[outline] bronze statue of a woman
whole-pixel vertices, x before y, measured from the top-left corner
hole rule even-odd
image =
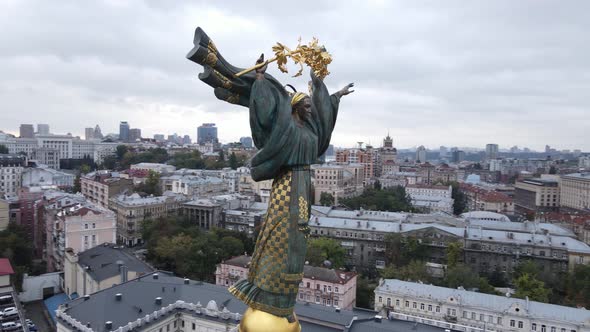
[[[256,181],[273,179],[269,206],[258,236],[247,279],[241,280],[230,288],[230,292],[249,306],[240,325],[240,332],[271,331],[299,331],[300,327],[293,311],[303,273],[309,229],[308,223],[312,198],[310,166],[327,150],[336,120],[340,98],[352,92],[352,83],[331,96],[322,80],[311,71],[311,97],[301,92],[289,93],[276,79],[265,73],[266,65],[239,77],[235,75],[243,69],[230,65],[219,53],[213,43],[201,29],[197,28],[194,41],[195,46],[186,57],[203,66],[205,70],[198,77],[213,88],[217,98],[233,103],[249,107],[252,136],[258,151],[251,161],[251,176]],[[257,63],[265,63],[262,55]]]

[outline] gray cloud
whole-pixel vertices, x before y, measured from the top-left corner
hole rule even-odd
[[[261,52],[270,53],[270,47],[277,41],[293,45],[300,36],[305,41],[316,35],[335,57],[326,82],[332,91],[353,80],[357,84],[356,92],[343,100],[333,143],[340,146],[351,146],[357,141],[378,143],[389,129],[398,146],[483,145],[492,141],[507,147],[514,144],[540,149],[547,143],[562,148],[590,150],[587,91],[590,87],[590,48],[587,35],[589,2],[581,1],[501,1],[369,1],[365,2],[327,1],[301,1],[296,4],[264,1],[198,2],[144,1],[62,2],[32,1],[5,1],[0,4],[0,29],[4,32],[0,54],[0,129],[15,132],[20,123],[49,123],[54,131],[81,134],[84,127],[99,123],[105,132],[117,131],[118,121],[126,120],[146,134],[163,133],[195,134],[196,128],[201,122],[218,122],[222,140],[231,141],[249,134],[247,110],[217,101],[210,88],[196,79],[200,68],[183,57],[191,47],[194,28],[200,25],[210,35],[226,58],[236,65],[248,67]],[[283,82],[305,87],[306,77],[294,79],[273,69],[268,70]]]

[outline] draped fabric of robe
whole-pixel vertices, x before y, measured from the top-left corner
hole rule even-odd
[[[267,73],[263,79],[257,79],[252,72],[239,78],[234,74],[242,70],[229,64],[218,52],[216,47],[201,29],[197,28],[194,41],[195,47],[186,57],[203,66],[205,71],[198,77],[213,88],[218,99],[249,107],[252,136],[258,151],[251,161],[251,176],[256,181],[273,179],[269,206],[258,236],[247,279],[240,280],[230,288],[230,292],[253,308],[284,317],[291,317],[303,274],[306,250],[306,240],[309,234],[308,224],[312,199],[310,167],[328,147],[338,112],[339,96],[330,94],[322,81],[312,73],[312,112],[303,123],[297,123],[292,114],[291,97],[279,82]]]

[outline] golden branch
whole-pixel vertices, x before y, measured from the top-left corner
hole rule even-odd
[[[300,66],[299,70],[293,77],[301,76],[304,64],[310,67],[318,77],[323,78],[329,74],[327,67],[332,61],[332,57],[323,46],[319,46],[317,38],[313,38],[311,42],[306,45],[301,45],[301,39],[293,51],[281,43],[277,43],[272,49],[276,56],[250,68],[243,70],[234,76],[239,77],[247,73],[260,68],[268,64],[276,61],[279,69],[286,74],[288,71],[286,67],[288,57],[292,59],[294,63]]]

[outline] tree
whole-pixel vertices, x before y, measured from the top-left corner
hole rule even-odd
[[[324,260],[329,260],[335,269],[343,267],[345,263],[346,252],[339,242],[333,239],[323,237],[311,239],[308,241],[306,259],[311,265],[318,266],[323,266]]]
[[[361,209],[397,212],[402,211],[412,212],[414,210],[411,204],[411,200],[404,187],[400,186],[383,189],[378,189],[367,187],[361,195],[356,197],[340,199],[340,203],[352,209]]]
[[[410,236],[405,237],[398,233],[390,233],[386,235],[384,240],[386,249],[385,253],[386,263],[391,264],[395,267],[401,267],[407,265],[412,259],[417,260],[423,260],[426,256],[427,249],[426,246],[420,243],[417,238]]]
[[[485,278],[479,276],[467,266],[459,264],[454,267],[447,270],[445,277],[443,282],[445,286],[451,288],[455,288],[462,287],[466,289],[475,289],[478,291],[483,293],[496,294],[494,289]]]
[[[76,175],[74,182],[74,187],[72,189],[73,193],[77,193],[81,192],[81,177],[78,173],[78,175]]]
[[[232,152],[229,158],[229,167],[234,170],[238,168],[238,160],[236,155],[235,152]]]
[[[462,246],[460,242],[451,242],[446,249],[446,255],[447,265],[450,269],[451,268],[455,267],[462,259],[463,254],[463,250]]]
[[[363,277],[360,274],[357,278],[357,291],[356,306],[362,308],[374,310],[374,291],[377,285],[373,283],[368,279]]]
[[[537,279],[532,275],[528,273],[524,273],[514,281],[515,286],[516,288],[515,297],[519,298],[523,298],[528,297],[530,300],[535,301],[547,303],[552,290],[545,288],[545,283]]]
[[[566,304],[588,308],[590,307],[590,265],[576,265],[573,270],[566,278]]]
[[[220,242],[220,247],[222,250],[222,255],[225,257],[232,257],[244,254],[244,244],[238,239],[232,236],[227,236],[222,238]]]
[[[86,174],[90,172],[91,170],[91,166],[87,164],[82,164],[80,167],[80,173],[82,174]]]
[[[467,198],[464,193],[460,190],[459,184],[456,182],[451,182],[450,184],[452,187],[452,197],[454,201],[453,206],[453,212],[455,215],[459,215],[464,212],[466,211],[467,205]]]
[[[380,276],[385,279],[397,279],[407,281],[414,281],[431,282],[431,277],[427,270],[425,262],[413,260],[408,265],[401,267],[395,267],[391,265],[380,271]]]
[[[334,204],[334,198],[332,194],[326,192],[322,192],[320,196],[320,205],[325,206],[333,206]]]
[[[125,145],[118,145],[116,148],[116,155],[118,160],[120,161],[122,160],[124,155],[128,152],[128,147]]]
[[[138,191],[146,193],[148,195],[152,195],[157,196],[161,195],[160,180],[160,174],[152,170],[150,170],[148,174],[148,176],[145,182],[145,183],[138,185],[136,189]]]
[[[8,146],[7,148],[5,145],[0,145],[0,154],[8,154],[9,152]]]

